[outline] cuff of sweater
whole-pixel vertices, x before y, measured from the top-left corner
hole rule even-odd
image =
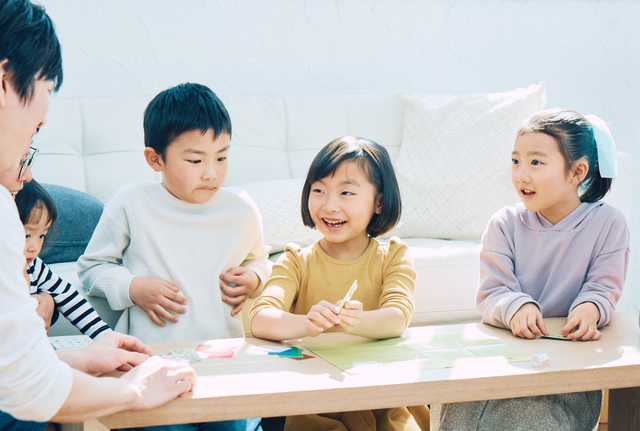
[[[129,293],[131,282],[136,277],[132,274],[127,272],[126,274],[121,274],[114,286],[114,290],[108,293],[107,298],[112,308],[116,310],[122,310],[136,305],[131,301]]]
[[[504,323],[506,328],[510,328],[510,323],[513,317],[522,306],[528,303],[532,303],[536,305],[540,310],[540,305],[529,296],[523,294],[522,296],[518,296],[507,308],[504,319]]]

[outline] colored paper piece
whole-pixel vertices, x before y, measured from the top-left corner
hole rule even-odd
[[[183,362],[187,363],[190,362],[200,362],[201,360],[199,356],[187,356],[181,355],[170,354],[166,355],[157,355],[160,357],[165,359]]]
[[[234,354],[236,349],[230,349],[226,350],[214,351],[206,352],[207,356],[207,358],[211,359],[216,358],[232,358]]]
[[[213,346],[205,344],[202,344],[197,346],[196,350],[198,355],[204,358],[211,359],[232,358],[237,350],[237,347],[225,346]]]
[[[266,350],[270,352],[284,352],[282,351],[290,350],[290,347],[284,346],[277,346],[263,345],[258,347]]]
[[[169,350],[169,354],[171,355],[186,356],[197,356],[197,354],[195,350],[190,348],[186,348],[182,349],[173,349]]]
[[[279,357],[294,358],[303,358],[304,354],[303,356],[302,350],[296,347],[292,347],[280,352],[269,352],[269,355],[278,355]]]
[[[374,369],[387,368],[400,364],[418,369],[429,369],[454,367],[456,360],[495,357],[502,357],[508,362],[523,362],[531,360],[529,356],[497,340],[489,338],[466,339],[463,334],[453,334],[451,335],[438,335],[422,338],[417,337],[380,340],[366,340],[305,345],[304,347],[342,370],[357,374],[365,371],[369,372]]]

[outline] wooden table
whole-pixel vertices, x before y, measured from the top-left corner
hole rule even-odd
[[[603,329],[601,340],[593,342],[572,342],[544,339],[524,340],[513,337],[510,332],[479,323],[409,328],[404,336],[462,333],[471,338],[486,334],[497,337],[506,344],[528,354],[546,352],[550,358],[550,364],[535,368],[530,362],[508,363],[502,358],[463,360],[452,368],[424,370],[412,368],[359,375],[349,375],[319,358],[296,360],[249,353],[256,350],[249,346],[278,345],[259,339],[234,339],[238,349],[232,359],[209,359],[193,364],[198,376],[198,384],[192,397],[175,400],[161,407],[145,412],[123,412],[100,418],[99,423],[109,428],[203,422],[256,417],[266,417],[444,403],[596,390],[640,387],[640,333],[637,316],[618,314],[611,325]],[[628,429],[640,429],[637,422],[637,399],[634,405],[629,400],[638,390],[611,391],[611,399],[616,400],[613,407],[632,408]],[[315,343],[353,340],[359,337],[334,333],[284,343],[297,346]],[[150,346],[156,353],[167,353],[170,348],[195,348],[199,342],[154,344]],[[551,333],[558,333],[567,319],[546,319],[546,325]],[[91,421],[87,426],[97,427],[98,421]],[[615,419],[610,412],[610,430]],[[616,416],[625,414],[616,410]],[[221,344],[230,340],[219,340]]]

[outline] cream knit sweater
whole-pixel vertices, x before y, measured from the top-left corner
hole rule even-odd
[[[239,312],[234,318],[230,316],[231,307],[222,301],[219,276],[232,267],[241,266],[253,269],[262,281],[254,296],[258,296],[269,274],[267,250],[263,244],[262,223],[258,208],[245,192],[222,188],[205,204],[192,204],[179,200],[166,191],[160,182],[131,184],[121,189],[107,204],[84,255],[79,259],[79,277],[91,295],[106,297],[112,309],[125,309],[115,329],[136,336],[145,343],[202,340],[245,336]],[[180,289],[179,294],[187,299],[186,313],[179,316],[179,323],[168,322],[164,328],[152,322],[146,313],[129,299],[129,285],[135,276],[156,277],[169,281]]]

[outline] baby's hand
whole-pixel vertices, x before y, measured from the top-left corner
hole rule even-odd
[[[549,334],[544,324],[542,314],[537,306],[533,303],[526,303],[515,313],[511,320],[510,325],[513,334],[518,337],[530,339],[534,339],[543,334],[548,336]]]
[[[182,314],[186,313],[186,309],[180,305],[186,305],[186,299],[177,293],[180,289],[169,282],[159,278],[153,277],[134,277],[130,285],[129,291],[130,299],[138,306],[147,313],[151,320],[158,325],[163,327],[167,324],[161,318],[178,323],[179,318],[168,311],[171,311]]]
[[[309,336],[314,337],[320,334],[326,330],[340,323],[341,321],[340,317],[336,314],[338,307],[324,300],[312,307],[306,316],[305,323],[305,330]]]
[[[567,318],[567,323],[560,331],[560,335],[566,336],[569,339],[573,339],[582,341],[597,340],[601,337],[601,333],[598,329],[597,326],[600,316],[598,307],[593,302],[585,302],[575,307],[569,314]],[[576,326],[577,330],[573,331]]]
[[[44,320],[45,328],[48,336],[55,308],[55,304],[52,296],[44,292],[42,292],[34,296],[38,302],[38,305],[36,310],[38,315]]]
[[[341,320],[340,323],[335,325],[337,330],[348,333],[352,332],[360,323],[362,318],[364,315],[362,302],[350,299],[344,306],[340,312],[339,316]],[[335,305],[339,307],[343,300],[341,300]]]
[[[224,274],[220,276],[221,281],[220,288],[224,294],[221,299],[226,303],[236,307],[230,312],[233,317],[242,310],[244,303],[249,296],[256,290],[260,283],[260,279],[253,270],[242,267],[232,267]],[[232,284],[236,286],[228,286]]]

